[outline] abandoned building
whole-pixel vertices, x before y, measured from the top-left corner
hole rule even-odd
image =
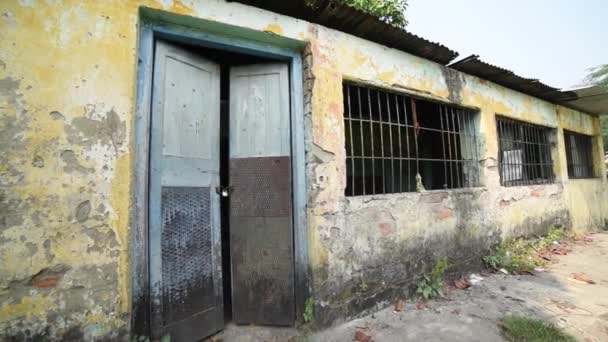
[[[480,269],[482,256],[506,236],[541,234],[555,224],[582,231],[604,228],[608,215],[608,196],[598,114],[608,111],[608,94],[597,88],[562,91],[487,63],[476,56],[461,58],[456,52],[335,1],[320,1],[240,0],[129,0],[83,1],[11,0],[0,2],[0,333],[2,340],[118,340],[130,336],[172,336],[172,341],[193,341],[222,330],[226,323],[290,326],[302,324],[304,312],[312,312],[315,325],[321,328],[388,304],[398,296],[411,295],[412,286],[440,259],[448,257],[454,273]]]

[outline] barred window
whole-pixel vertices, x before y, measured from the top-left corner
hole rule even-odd
[[[592,154],[592,137],[587,135],[580,134],[565,130],[564,129],[564,134],[567,162],[568,174],[569,178],[594,178]]]
[[[347,181],[346,196],[398,193],[437,189],[450,189],[477,186],[479,181],[479,166],[475,114],[467,110],[433,102],[417,99],[397,93],[347,82],[343,86]]]
[[[512,186],[542,184],[553,183],[555,178],[553,171],[553,164],[551,156],[551,149],[549,139],[551,132],[550,128],[540,126],[502,117],[497,117],[497,126],[499,142],[499,153],[498,158],[500,173],[500,178],[502,186]]]

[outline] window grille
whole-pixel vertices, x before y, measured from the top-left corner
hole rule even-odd
[[[501,185],[506,186],[515,186],[553,183],[555,178],[553,171],[553,166],[549,136],[552,129],[515,120],[502,117],[497,117],[497,126],[499,142],[499,153],[498,158],[499,164]]]
[[[477,186],[479,181],[478,148],[474,113],[466,110],[433,102],[417,99],[397,93],[350,83],[344,83],[344,114],[347,176],[346,195],[351,196],[395,193],[437,189],[450,189]]]
[[[594,178],[592,154],[592,137],[587,135],[580,134],[564,130],[564,134],[567,162],[568,174],[569,178]]]

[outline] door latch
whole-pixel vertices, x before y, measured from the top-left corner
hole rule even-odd
[[[215,189],[216,193],[222,197],[229,197],[232,192],[233,192],[234,188],[233,186],[217,186]]]

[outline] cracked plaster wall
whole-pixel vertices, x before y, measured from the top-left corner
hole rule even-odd
[[[600,227],[606,218],[605,179],[567,181],[562,133],[557,134],[553,153],[557,183],[552,185],[510,188],[500,188],[496,164],[497,147],[494,113],[557,128],[566,128],[589,134],[599,134],[598,119],[503,88],[484,80],[449,70],[440,65],[329,29],[240,4],[211,0],[165,0],[93,1],[12,0],[0,2],[0,147],[0,269],[0,331],[8,339],[106,340],[126,335],[130,311],[130,222],[137,39],[138,7],[145,6],[185,15],[213,20],[309,42],[304,54],[307,170],[309,200],[307,218],[313,294],[319,324],[328,324],[384,302],[407,287],[438,258],[448,256],[464,268],[501,237],[511,234],[525,234],[558,221],[582,229]],[[475,189],[353,198],[344,198],[345,158],[341,92],[343,79],[357,80],[384,87],[413,91],[418,95],[479,108],[482,186]],[[600,138],[595,141],[598,159]]]
[[[410,294],[421,274],[428,271],[439,258],[448,257],[453,266],[452,272],[475,269],[488,249],[506,236],[540,234],[554,224],[561,224],[579,230],[593,230],[603,227],[608,214],[605,176],[586,180],[569,180],[567,176],[565,151],[562,130],[567,129],[594,136],[594,152],[597,176],[604,174],[601,158],[601,140],[597,118],[549,103],[428,61],[335,31],[317,30],[312,45],[312,134],[308,162],[311,195],[309,205],[309,240],[313,265],[314,291],[320,325],[326,325],[390,302],[396,297]],[[480,188],[377,196],[345,197],[345,152],[344,148],[342,83],[344,79],[405,91],[421,97],[463,105],[478,110],[481,181]],[[497,114],[554,128],[551,140],[555,174],[557,178],[555,184],[513,187],[501,187],[497,164],[498,151],[495,118]]]

